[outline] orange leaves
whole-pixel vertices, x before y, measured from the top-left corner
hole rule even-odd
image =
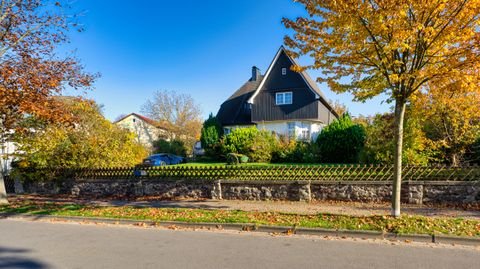
[[[317,1],[298,1],[304,4],[310,16],[291,20],[284,17],[283,22],[286,27],[294,30],[294,35],[285,38],[285,43],[299,55],[308,55],[314,57],[315,63],[311,67],[324,70],[325,77],[321,81],[329,81],[333,90],[341,92],[347,89],[360,99],[381,93],[391,89],[407,97],[430,81],[438,77],[455,77],[456,71],[478,65],[480,61],[479,25],[480,21],[480,1],[445,1],[441,3],[425,1],[402,1],[398,0],[376,1]],[[342,77],[347,77],[352,82],[345,85],[337,84]],[[366,94],[369,90],[373,95]]]
[[[3,129],[17,129],[19,121],[25,114],[32,115],[47,121],[66,121],[63,111],[51,97],[60,94],[67,84],[74,88],[89,88],[97,76],[84,73],[77,60],[69,57],[60,57],[56,52],[56,47],[67,40],[67,31],[73,26],[69,21],[72,16],[65,9],[42,12],[45,7],[42,1],[30,1],[4,0],[1,5],[6,8],[1,10],[0,23],[0,35],[2,39],[0,43],[0,107],[0,114],[4,116]],[[60,8],[60,0],[54,4]]]

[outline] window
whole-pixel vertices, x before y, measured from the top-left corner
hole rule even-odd
[[[229,128],[224,128],[223,131],[224,129],[224,134],[227,135],[231,132],[231,129]]]
[[[282,69],[282,75],[286,75],[287,71],[286,68],[282,68],[281,71]]]
[[[301,140],[305,140],[306,141],[310,140],[310,131],[307,129],[302,129],[301,134]]]
[[[288,134],[289,138],[295,138],[295,122],[288,122],[287,125],[288,130]]]
[[[136,120],[134,117],[132,120],[135,124]]]
[[[243,111],[244,110],[246,112],[250,112],[252,107],[252,104],[248,103],[244,103]]]
[[[293,102],[293,96],[292,92],[280,92],[276,93],[276,105],[283,105],[292,104]]]

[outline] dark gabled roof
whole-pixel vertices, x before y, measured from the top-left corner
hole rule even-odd
[[[310,89],[316,96],[322,104],[326,106],[330,112],[332,112],[338,119],[339,115],[338,114],[329,103],[326,98],[322,91],[318,88],[317,84],[308,74],[305,70],[299,73],[306,83]],[[275,56],[265,74],[265,78],[267,78],[272,68],[279,57],[282,53],[286,53],[285,54],[292,63],[294,65],[300,66],[297,61],[293,58],[289,56],[286,50],[283,45],[282,45],[277,52]],[[261,89],[264,83],[260,83],[258,87],[250,97],[249,96],[248,102],[253,104],[255,97]]]
[[[285,54],[289,61],[294,65],[299,65],[294,58],[290,57],[284,47],[282,45],[277,52],[268,69],[265,75],[261,75],[255,79],[250,79],[244,84],[222,104],[217,114],[217,119],[222,126],[231,125],[253,125],[251,110],[251,104],[253,104],[256,96],[261,90],[263,86],[266,82],[270,74],[273,67],[281,55]],[[305,83],[315,96],[315,98],[321,102],[326,109],[332,113],[335,117],[339,117],[337,113],[328,102],[326,97],[318,87],[315,81],[308,75],[306,71],[299,72],[299,73]]]
[[[338,118],[340,118],[338,114],[328,102],[326,97],[323,93],[318,87],[317,83],[310,77],[306,71],[301,71],[303,72],[299,72],[309,86],[311,90],[313,90],[318,96],[321,103],[326,106],[329,110],[333,114]],[[294,65],[300,66],[296,60],[297,59],[290,57],[286,52],[287,57],[291,60]],[[283,46],[281,48],[285,49],[283,47]]]
[[[250,79],[244,84],[227,99],[221,106],[217,114],[217,119],[221,125],[248,125],[253,124],[251,121],[251,115],[249,111],[245,109],[245,105],[247,105],[247,101],[253,94],[262,80],[264,76],[260,76],[255,80]]]

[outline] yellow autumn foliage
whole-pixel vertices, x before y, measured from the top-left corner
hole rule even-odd
[[[57,123],[52,123],[19,138],[21,156],[20,157],[24,166],[36,168],[64,168],[109,167],[132,166],[139,163],[147,154],[146,149],[135,141],[135,135],[113,124],[103,117],[97,104],[92,101],[73,98],[64,98],[62,102],[66,110],[70,112],[74,120],[72,125],[68,126]]]

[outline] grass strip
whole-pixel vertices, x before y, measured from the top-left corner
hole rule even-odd
[[[273,212],[251,212],[236,210],[223,210],[171,208],[131,207],[132,206],[112,207],[91,206],[76,204],[64,204],[58,203],[24,201],[7,205],[0,206],[0,213],[24,213],[41,215],[62,216],[93,217],[120,219],[159,221],[179,221],[192,223],[199,222],[226,223],[245,223],[275,226],[291,226],[315,228],[380,231],[391,232],[401,234],[435,234],[476,237],[480,237],[480,221],[458,218],[436,218],[413,215],[403,215],[398,218],[387,216],[356,216],[325,214],[304,215]]]

